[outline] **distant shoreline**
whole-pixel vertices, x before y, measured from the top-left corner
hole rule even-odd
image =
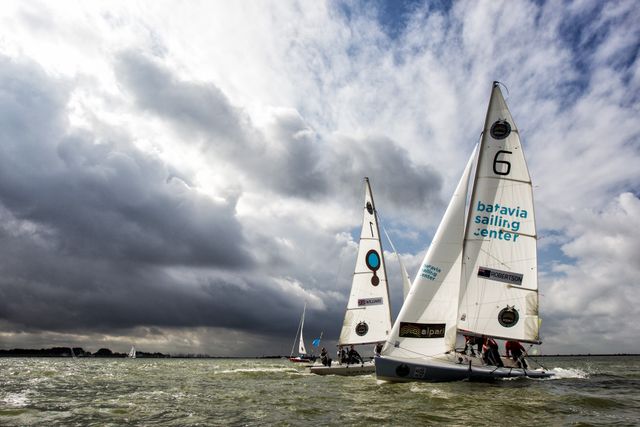
[[[126,358],[128,354],[124,353],[113,352],[109,349],[103,348],[93,353],[86,351],[79,347],[73,347],[73,353],[70,347],[54,347],[45,349],[0,349],[0,358],[34,357],[81,358]],[[173,355],[156,352],[152,353],[141,351],[136,351],[136,358],[161,358],[184,359],[278,359],[287,358],[287,356],[278,355],[256,356],[214,356],[203,354],[179,354]],[[566,357],[635,357],[640,356],[638,353],[611,353],[601,354],[588,353],[584,354],[547,354],[529,355],[533,358]]]

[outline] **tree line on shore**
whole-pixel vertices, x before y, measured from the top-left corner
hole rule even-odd
[[[53,348],[33,349],[16,349],[4,350],[0,349],[0,357],[92,357],[115,358],[122,358],[127,357],[127,353],[122,353],[114,352],[107,348],[102,348],[93,353],[86,351],[81,347],[51,347]],[[167,358],[171,356],[157,352],[151,353],[140,351],[136,351],[136,358]]]

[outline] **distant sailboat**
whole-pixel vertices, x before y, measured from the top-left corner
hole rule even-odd
[[[478,148],[471,156],[395,323],[381,356],[376,358],[376,374],[378,379],[390,381],[450,381],[467,379],[480,380],[522,376],[544,378],[553,374],[542,369],[528,370],[508,360],[494,362],[505,367],[491,366],[480,358],[455,350],[458,333],[476,339],[493,338],[539,344],[538,290],[535,224],[531,181],[517,130],[498,85],[494,82],[482,138]],[[468,210],[466,206],[468,183],[474,164],[476,169]]]
[[[132,346],[127,356],[129,358],[135,359],[136,357],[136,351],[135,346]]]
[[[368,344],[372,345],[385,342],[391,329],[391,316],[387,277],[379,230],[377,214],[368,177],[365,179],[365,198],[363,208],[363,220],[357,257],[350,295],[338,344],[340,349],[351,346]],[[310,372],[321,375],[354,375],[369,374],[375,372],[375,367],[372,361],[346,361],[338,360],[330,366],[318,365],[311,366]]]
[[[307,355],[306,348],[304,342],[303,334],[304,322],[306,310],[306,301],[305,303],[302,315],[293,345],[291,351],[289,359],[292,362],[298,363],[307,362],[305,363],[311,362],[315,359],[312,355]],[[294,352],[296,341],[298,341],[298,355],[294,357]]]

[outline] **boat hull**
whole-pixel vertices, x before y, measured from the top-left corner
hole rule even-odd
[[[335,375],[346,376],[369,375],[375,373],[376,369],[373,362],[365,362],[364,364],[340,365],[327,366],[319,365],[313,365],[309,368],[311,373],[319,375]]]
[[[414,381],[439,382],[468,380],[473,381],[490,381],[499,379],[524,377],[531,378],[547,378],[553,376],[551,372],[539,370],[526,370],[519,368],[488,366],[475,366],[471,364],[460,364],[444,360],[432,359],[423,359],[419,361],[408,361],[383,356],[375,358],[376,379],[393,382],[410,382]]]
[[[299,357],[290,357],[287,359],[291,362],[296,363],[311,363],[315,360],[311,358]]]

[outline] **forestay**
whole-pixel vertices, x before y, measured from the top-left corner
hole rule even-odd
[[[351,345],[373,343],[385,341],[391,328],[390,304],[386,271],[380,237],[377,216],[368,178],[365,178],[365,198],[363,210],[363,220],[355,269],[353,277],[351,291],[339,340],[339,345]]]
[[[530,342],[539,342],[538,293],[536,243],[536,234],[533,205],[532,186],[520,141],[519,133],[505,102],[498,84],[494,83],[481,141],[464,242],[461,297],[458,320],[458,327],[462,332]]]

